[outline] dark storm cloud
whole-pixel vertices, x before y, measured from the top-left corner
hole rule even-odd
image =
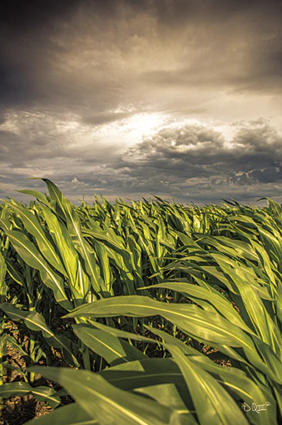
[[[89,169],[89,162],[82,149],[76,152],[81,164],[80,168],[67,162],[57,171],[55,175],[46,173],[45,177],[52,178],[66,194],[74,200],[85,194],[91,200],[94,192],[101,193],[111,200],[119,196],[137,199],[143,196],[149,197],[155,194],[183,202],[218,202],[224,199],[234,198],[239,201],[252,202],[263,196],[272,197],[278,201],[282,202],[282,134],[275,130],[267,121],[261,119],[256,121],[236,123],[237,132],[232,140],[227,141],[221,132],[208,127],[197,124],[187,125],[183,127],[163,129],[153,137],[145,139],[134,147],[129,149],[123,156],[111,156],[111,162],[107,161],[110,157],[104,156],[103,161],[104,165],[98,162]]]
[[[108,157],[106,145],[104,148],[99,147],[99,142],[91,129],[77,127],[76,122],[74,129],[62,120],[57,120],[53,117],[47,117],[42,113],[33,114],[27,113],[19,116],[15,115],[11,120],[10,129],[6,130],[0,130],[0,155],[2,166],[13,169],[18,168],[29,170],[32,177],[33,170],[42,170],[41,174],[51,167],[55,169],[60,161],[66,163],[69,159],[70,163],[89,160],[93,166],[98,162],[103,160],[103,155]],[[88,145],[82,144],[85,137],[88,141]],[[95,150],[95,144],[98,144],[99,149]]]
[[[144,140],[126,151],[122,156],[109,151],[95,161],[95,151],[90,162],[89,157],[92,152],[86,152],[83,146],[75,148],[75,153],[69,154],[68,142],[70,134],[66,133],[62,145],[56,147],[56,136],[52,142],[37,144],[37,149],[31,141],[32,135],[21,146],[17,135],[9,133],[0,136],[8,137],[11,149],[19,153],[12,162],[8,162],[10,157],[6,147],[2,147],[1,155],[7,160],[0,177],[4,194],[17,197],[14,190],[30,187],[42,190],[44,186],[40,181],[35,180],[28,181],[28,177],[43,176],[52,179],[72,201],[81,200],[83,193],[90,202],[94,192],[101,193],[111,200],[119,196],[137,199],[143,196],[149,197],[155,194],[183,202],[217,202],[231,197],[243,202],[254,202],[262,196],[272,197],[278,201],[282,202],[282,134],[263,119],[250,122],[235,123],[236,133],[229,142],[220,131],[198,124],[192,124],[181,127],[165,128],[153,136]]]
[[[0,154],[2,163],[10,164],[11,167],[20,167],[24,168],[28,167],[31,162],[40,158],[48,158],[48,161],[59,156],[63,153],[65,153],[63,144],[58,145],[57,141],[51,138],[47,139],[42,134],[41,136],[37,135],[29,138],[27,137],[24,139],[20,136],[11,132],[5,131],[0,131],[0,138],[2,142],[0,146]]]
[[[71,109],[80,115],[88,115],[91,108],[98,113],[107,113],[122,103],[133,102],[129,92],[135,92],[134,101],[142,101],[142,84],[153,85],[156,91],[158,86],[202,87],[206,86],[237,90],[266,90],[281,91],[282,29],[281,25],[282,7],[280,1],[225,1],[221,0],[199,1],[170,0],[122,1],[113,0],[47,1],[11,1],[3,0],[0,9],[0,34],[2,41],[0,49],[1,64],[0,71],[0,108],[33,108],[67,110]],[[175,48],[183,57],[174,58],[172,70],[169,63],[158,66],[157,57],[139,69],[134,66],[132,53],[136,47],[136,55],[146,56],[146,50],[152,44],[161,57],[169,59]],[[140,17],[143,25],[130,26],[130,20]]]
[[[265,195],[270,196],[270,190],[276,197],[282,187],[282,134],[278,132],[262,119],[240,127],[232,141],[227,142],[221,133],[213,129],[198,125],[191,125],[180,128],[163,130],[153,137],[145,140],[131,149],[112,166],[100,171],[102,179],[106,182],[104,187],[113,192],[143,194],[161,194],[185,201],[214,200],[219,200],[226,196],[230,198],[230,194],[234,194],[241,199],[251,195],[252,199]],[[88,175],[81,175],[80,178],[86,181]]]
[[[137,197],[155,193],[183,200],[220,199],[234,193],[234,197],[281,196],[282,141],[279,129],[265,120],[249,121],[263,115],[278,117],[281,131],[282,45],[282,2],[277,0],[237,0],[151,0],[7,1],[3,0],[0,6],[0,152],[4,192],[8,194],[17,187],[27,186],[27,177],[43,175],[54,180],[67,192],[92,194],[95,189],[111,197],[118,195]],[[160,131],[129,149],[122,147],[124,140],[118,130],[125,127],[132,116],[141,112],[162,114],[170,123],[181,123]],[[228,141],[224,133],[210,125],[181,125],[182,120],[189,117],[208,122],[217,118],[223,126],[244,118],[247,122],[234,125],[235,135]],[[116,145],[108,138],[109,126],[116,132]],[[33,181],[29,185],[40,184]]]
[[[66,1],[62,0],[48,0],[48,2],[43,0],[30,0],[26,1],[18,0],[2,0],[0,6],[0,21],[1,29],[9,32],[14,31],[17,33],[28,33],[35,30],[41,30],[42,26],[47,26],[55,19],[64,19],[79,2],[75,0],[70,0]]]

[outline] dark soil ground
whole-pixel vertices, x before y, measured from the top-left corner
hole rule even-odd
[[[44,403],[40,402],[34,397],[31,395],[24,397],[13,397],[3,403],[2,411],[1,414],[0,425],[21,425],[32,419],[46,414],[52,411],[52,409]]]
[[[24,397],[15,396],[8,399],[3,399],[0,403],[0,425],[21,425],[30,420],[48,413],[53,410],[45,403],[40,402],[32,395],[28,395]],[[18,351],[7,344],[7,354],[6,358],[7,366],[4,371],[4,383],[14,382],[23,379],[19,371],[24,370],[26,366],[24,358],[19,355]]]

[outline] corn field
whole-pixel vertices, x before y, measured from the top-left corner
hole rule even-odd
[[[11,199],[0,205],[0,336],[0,395],[3,414],[7,401],[17,397],[33,397],[49,408],[46,414],[24,423],[42,425],[136,425],[280,425],[282,421],[282,208],[270,199],[266,208],[242,206],[236,202],[199,207],[167,202],[159,198],[128,203],[118,199],[113,205],[102,197],[96,198],[92,206],[85,203],[75,207],[50,180],[44,179],[49,194],[29,190],[21,191],[35,198],[28,206]]]

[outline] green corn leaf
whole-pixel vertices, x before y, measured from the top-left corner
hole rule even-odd
[[[0,302],[4,302],[5,300],[8,289],[8,287],[6,283],[5,278],[7,270],[7,268],[5,260],[1,252],[0,253]]]
[[[120,425],[161,425],[169,424],[174,425],[190,425],[189,420],[172,409],[164,406],[152,400],[148,399],[144,403],[144,397],[121,390],[108,383],[102,376],[85,370],[78,371],[64,368],[59,368],[33,367],[31,370],[57,382],[64,387],[88,414],[91,418],[96,419],[100,425],[107,425],[117,423]]]
[[[33,387],[29,384],[24,382],[17,381],[15,382],[4,384],[0,386],[0,397],[5,398],[9,398],[15,396],[23,397],[26,395],[31,394],[35,396],[39,401],[47,402],[51,407],[55,408],[61,403],[61,399],[56,395],[56,391],[54,389],[44,386]]]
[[[117,387],[125,390],[129,390],[146,387],[154,385],[171,384],[175,384],[183,399],[186,400],[187,390],[182,374],[175,362],[168,358],[146,358],[148,359],[125,363],[100,371],[99,375],[103,376],[107,381]]]
[[[117,337],[129,339],[150,343],[158,342],[151,339],[138,334],[125,331],[120,329],[105,325],[96,321],[89,320],[90,323],[96,328],[103,330],[108,333]]]
[[[271,377],[274,381],[282,384],[282,378],[276,375],[275,371],[262,361],[250,337],[241,329],[230,322],[217,313],[205,312],[200,308],[195,305],[187,304],[169,304],[156,301],[147,297],[139,296],[127,296],[123,297],[114,297],[102,300],[83,306],[77,308],[65,317],[112,317],[121,315],[131,317],[145,317],[159,315],[173,323],[180,329],[197,339],[204,341],[212,346],[221,345],[243,348],[248,360],[264,373]]]
[[[64,349],[68,353],[72,359],[75,366],[79,366],[79,364],[75,357],[59,336],[54,333],[47,325],[44,318],[40,313],[32,311],[24,311],[11,304],[7,303],[1,303],[0,307],[11,319],[16,321],[23,320],[29,329],[36,331],[41,331],[44,337],[50,345],[55,347]]]
[[[78,253],[74,247],[70,236],[65,225],[59,221],[55,214],[48,208],[42,207],[43,213],[50,232],[59,251],[69,278],[72,292],[76,300],[83,300],[88,293],[90,288],[89,278],[84,271]]]
[[[169,400],[169,405],[178,412],[178,414],[185,416],[187,419],[189,424],[193,425],[197,425],[198,423],[194,417],[194,411],[188,409],[178,391],[176,386],[173,384],[163,384],[159,385],[153,385],[141,388],[136,389],[135,392],[147,395],[154,399],[159,403],[167,406]]]
[[[64,215],[66,221],[67,227],[73,242],[75,248],[85,260],[85,264],[86,270],[89,275],[91,283],[95,291],[99,294],[101,291],[106,291],[105,285],[100,275],[100,271],[95,258],[94,251],[88,243],[83,237],[80,220],[74,208],[70,202],[66,199],[62,193],[50,180],[46,179],[42,179],[47,185],[50,195],[54,202],[58,205],[59,209]]]
[[[57,270],[64,275],[66,275],[66,272],[63,266],[60,258],[56,251],[54,245],[50,242],[45,233],[42,227],[39,222],[38,218],[27,208],[23,207],[14,200],[9,203],[9,207],[13,208],[20,217],[27,231],[32,235],[33,235],[38,245],[40,251],[47,261]]]
[[[56,425],[54,424],[63,425],[99,425],[97,420],[92,418],[78,403],[71,403],[71,404],[58,408],[53,412],[39,417],[25,423],[25,425]]]
[[[135,360],[143,359],[147,357],[139,350],[127,342],[122,340],[115,336],[103,330],[99,329],[95,329],[93,326],[84,324],[73,325],[74,332],[83,343],[89,348],[102,357],[110,364],[116,364],[130,361]]]
[[[201,425],[248,425],[248,422],[243,413],[231,397],[215,379],[205,371],[188,360],[188,359],[179,348],[169,344],[165,345],[177,363],[183,375],[192,398],[197,414],[199,421]]]
[[[42,279],[46,286],[53,290],[56,299],[65,309],[70,310],[72,309],[72,304],[68,299],[64,289],[64,283],[61,277],[54,271],[51,268],[44,258],[41,255],[33,243],[28,239],[26,235],[19,231],[18,230],[10,231],[7,230],[6,233],[10,240],[12,244],[20,256],[29,266],[39,271]]]
[[[248,327],[227,299],[217,291],[210,286],[208,288],[210,289],[203,288],[192,284],[173,281],[175,282],[162,282],[162,283],[146,287],[147,289],[152,288],[164,288],[180,292],[186,295],[190,298],[197,302],[198,299],[205,300],[212,304],[222,315],[232,323],[251,334],[253,334],[252,330]]]
[[[270,425],[275,423],[277,410],[275,400],[272,394],[271,389],[261,385],[257,385],[245,375],[247,374],[241,370],[234,367],[224,367],[217,364],[210,360],[208,356],[203,354],[177,339],[166,333],[155,328],[145,326],[146,328],[163,339],[165,347],[167,345],[179,348],[184,355],[188,356],[188,360],[196,364],[196,365],[212,375],[226,390],[235,400],[248,403],[247,404],[252,406],[252,403],[261,404],[266,401],[269,402],[272,407],[265,412],[263,416],[261,414],[258,418],[256,412],[250,412],[248,416],[252,423],[256,425]]]
[[[26,194],[34,197],[43,203],[43,204],[48,205],[49,205],[49,202],[45,195],[44,195],[40,192],[32,190],[17,190],[17,192]]]
[[[9,274],[12,279],[19,284],[19,285],[24,286],[24,277],[20,272],[19,268],[18,268],[16,263],[11,259],[10,258],[6,258],[5,260],[8,274]]]

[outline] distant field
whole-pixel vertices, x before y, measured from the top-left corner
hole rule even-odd
[[[282,419],[282,208],[270,199],[265,208],[245,207],[236,203],[201,207],[166,202],[156,196],[153,200],[128,203],[121,201],[111,204],[101,197],[91,205],[73,206],[50,180],[45,180],[49,195],[33,191],[23,191],[35,198],[28,207],[11,199],[0,206],[0,390],[2,417],[0,424],[101,425],[222,425],[280,425]]]

